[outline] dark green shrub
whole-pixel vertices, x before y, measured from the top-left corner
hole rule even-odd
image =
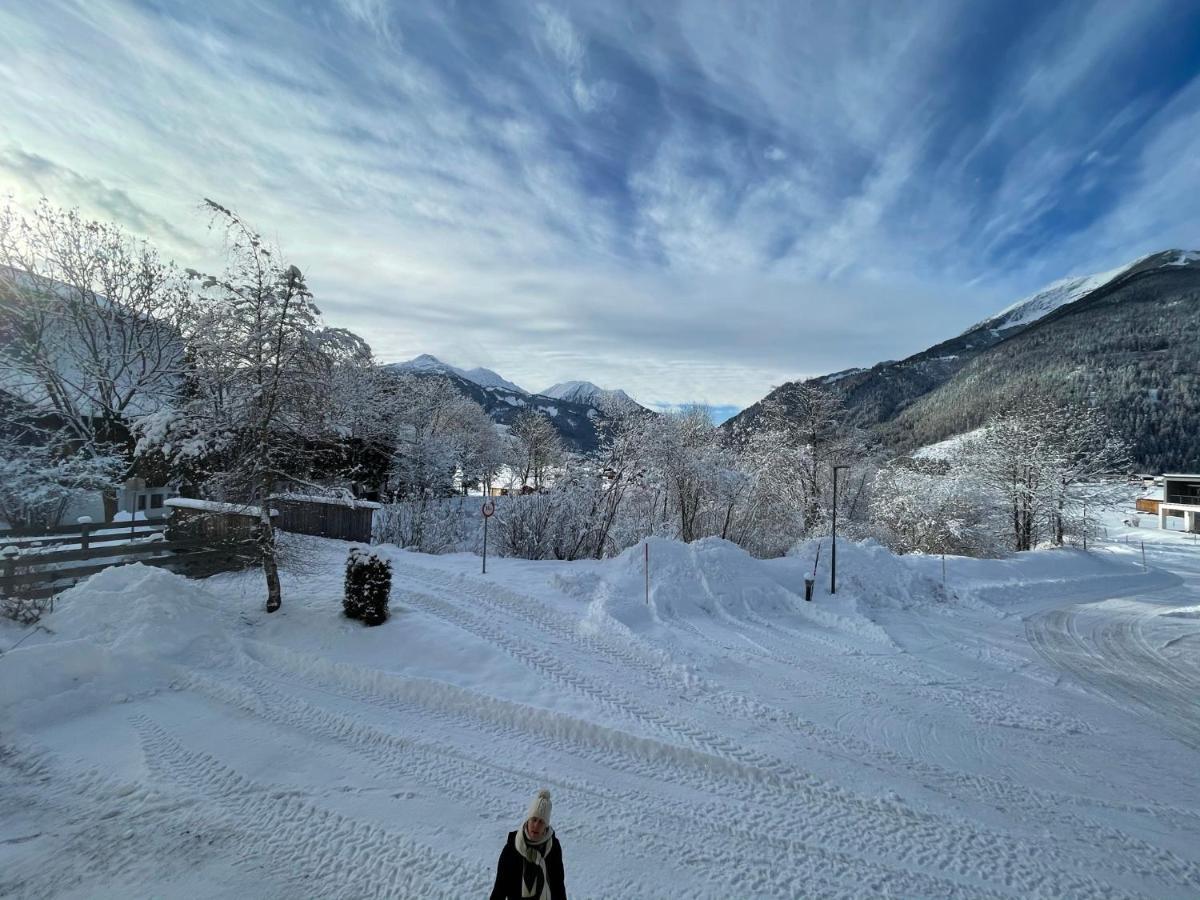
[[[389,561],[372,551],[354,547],[347,558],[343,603],[345,615],[350,618],[360,619],[367,625],[381,625],[388,617],[388,607],[391,585],[391,566]]]

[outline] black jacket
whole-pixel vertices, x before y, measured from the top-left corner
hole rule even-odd
[[[495,884],[489,900],[519,900],[523,897],[522,882],[527,877],[527,883],[536,884],[535,897],[540,896],[541,868],[525,859],[515,848],[516,830],[509,833],[506,844],[499,857]],[[549,886],[553,900],[566,900],[563,860],[561,845],[556,834],[551,837],[551,845],[545,856],[545,864],[549,879]]]

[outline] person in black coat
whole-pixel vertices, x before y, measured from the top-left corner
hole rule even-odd
[[[519,829],[510,833],[499,858],[496,880],[489,900],[566,900],[562,847],[550,824],[551,798],[548,790],[542,789],[537,792]]]

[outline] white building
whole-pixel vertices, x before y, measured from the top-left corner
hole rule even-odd
[[[1183,530],[1191,532],[1200,532],[1200,474],[1163,474],[1163,485],[1162,502],[1159,507],[1160,528],[1167,529],[1168,516],[1183,519]]]

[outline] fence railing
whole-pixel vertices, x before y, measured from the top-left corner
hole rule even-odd
[[[40,599],[51,597],[90,576],[113,566],[136,562],[169,569],[183,575],[202,576],[254,564],[259,558],[258,545],[250,541],[215,542],[201,538],[165,540],[161,527],[130,539],[128,531],[118,537],[107,535],[107,524],[96,527],[100,534],[81,532],[77,526],[73,533],[43,534],[40,541],[13,542],[10,532],[0,532],[0,596]]]
[[[147,537],[165,531],[165,522],[161,520],[152,522],[141,520],[128,522],[79,523],[74,525],[49,528],[21,528],[0,530],[0,547],[13,546],[23,549],[30,546],[43,547],[80,544],[84,550],[95,544],[126,542]]]

